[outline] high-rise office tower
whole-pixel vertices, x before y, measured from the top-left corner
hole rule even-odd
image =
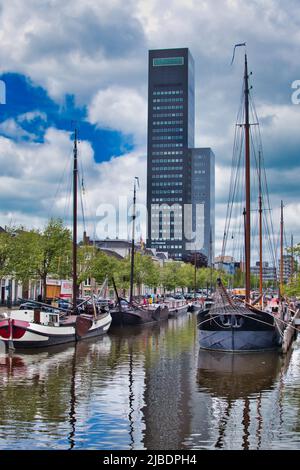
[[[167,251],[171,257],[181,259],[184,248],[184,227],[183,206],[187,199],[188,165],[188,147],[194,147],[194,62],[188,48],[180,49],[154,50],[149,51],[148,113],[148,152],[147,185],[148,233],[148,246],[163,251]],[[164,205],[165,211],[161,210]]]
[[[157,250],[168,252],[169,256],[175,259],[183,259],[193,251],[204,251],[204,240],[199,244],[199,238],[193,229],[206,219],[204,205],[200,203],[200,208],[196,215],[194,202],[196,197],[193,192],[193,154],[188,150],[194,147],[195,112],[194,85],[194,61],[187,47],[178,49],[154,50],[149,51],[148,102],[148,147],[147,174],[148,246]]]

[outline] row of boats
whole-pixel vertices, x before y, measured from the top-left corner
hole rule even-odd
[[[110,326],[139,326],[158,322],[177,317],[191,311],[197,312],[204,309],[207,301],[201,301],[189,302],[179,299],[167,298],[161,302],[147,305],[140,305],[120,298],[115,307],[109,309],[109,302],[103,299],[99,302],[86,302],[85,308],[79,313],[74,315],[72,311],[67,311],[57,308],[51,308],[38,302],[33,301],[29,304],[22,304],[19,309],[4,313],[0,318],[0,339],[8,349],[25,349],[40,348],[72,342],[103,335],[109,330]]]

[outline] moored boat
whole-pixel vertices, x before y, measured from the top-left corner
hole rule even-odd
[[[245,199],[245,204],[242,212],[243,216],[244,236],[243,240],[244,250],[243,268],[245,275],[245,297],[242,304],[229,296],[222,284],[221,279],[217,280],[217,288],[214,298],[214,302],[209,311],[205,310],[198,315],[198,322],[200,348],[207,349],[237,352],[271,350],[280,348],[282,343],[283,329],[284,324],[281,310],[276,313],[264,311],[262,303],[260,309],[251,304],[251,279],[250,275],[251,255],[251,182],[250,178],[251,166],[250,143],[252,137],[250,133],[250,92],[247,53],[245,53],[244,80],[243,87],[244,105],[239,116],[243,123],[238,122],[239,128],[244,135],[239,136],[234,145],[233,165],[232,172],[237,182],[238,169],[243,168],[245,173],[242,189]],[[259,227],[260,284],[260,298],[262,298],[262,222],[263,204],[261,166],[261,146],[260,144],[258,161]],[[237,194],[236,189],[230,188],[230,208],[227,212],[223,243],[222,255],[224,259],[226,242],[230,228],[230,220],[234,198]],[[240,163],[243,144],[245,156],[243,164]],[[238,165],[235,152],[239,154]],[[246,44],[239,44],[234,47],[246,46]],[[233,167],[237,164],[238,168]]]
[[[201,348],[205,349],[238,352],[269,350],[279,349],[282,342],[282,322],[278,321],[274,315],[243,304],[236,304],[226,295],[220,280],[218,280],[215,303],[209,311],[205,311],[198,313],[199,342]]]
[[[40,348],[72,342],[104,334],[108,331],[111,323],[111,316],[109,312],[97,314],[96,316],[86,314],[74,315],[62,315],[56,311],[51,312],[38,309],[30,310],[13,310],[0,320],[0,339],[8,348],[17,349],[23,349]]]
[[[140,306],[133,304],[135,303],[130,304],[123,299],[121,299],[117,306],[110,311],[113,326],[128,325],[141,325],[146,323],[150,323],[162,321],[168,319],[169,311],[167,305],[163,303],[161,304],[153,304],[144,306]]]
[[[169,313],[169,318],[177,317],[184,314],[188,312],[189,304],[185,301],[187,300],[180,299],[166,298],[166,303],[168,307]]]

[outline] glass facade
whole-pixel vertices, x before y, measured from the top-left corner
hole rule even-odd
[[[202,252],[207,257],[209,265],[214,259],[215,231],[215,158],[214,154],[210,148],[195,148],[189,150],[189,154],[191,165],[191,191],[192,213],[192,228],[193,232],[197,232],[198,240],[201,240],[198,250]],[[197,206],[203,206],[203,215],[200,210],[197,217]]]
[[[189,180],[188,147],[194,145],[194,61],[188,49],[149,50],[148,112],[147,204],[148,214],[148,232],[147,243],[149,247],[168,252],[170,257],[181,260],[185,248],[183,206],[188,202]]]

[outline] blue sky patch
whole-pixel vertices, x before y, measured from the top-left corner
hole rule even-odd
[[[79,138],[90,142],[95,153],[95,162],[100,162],[109,160],[113,156],[118,156],[130,151],[133,149],[133,138],[129,135],[125,135],[120,132],[111,130],[100,129],[86,121],[87,111],[86,107],[79,108],[75,104],[75,97],[72,95],[65,95],[63,104],[59,105],[48,96],[47,92],[44,88],[37,86],[27,77],[23,75],[14,73],[7,73],[0,76],[6,85],[6,105],[1,106],[1,110],[0,123],[11,119],[15,120],[17,124],[17,129],[11,129],[12,125],[0,129],[0,135],[4,135],[15,140],[33,141],[43,143],[46,130],[50,127],[54,127],[60,130],[72,131],[76,125],[79,130]]]

